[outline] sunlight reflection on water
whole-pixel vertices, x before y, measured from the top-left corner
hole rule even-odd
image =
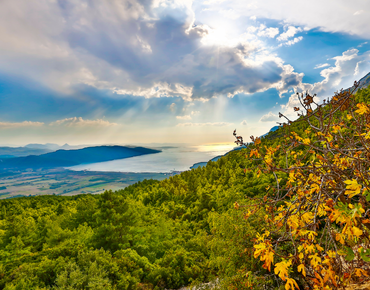
[[[184,171],[189,170],[192,165],[199,162],[206,162],[219,155],[222,155],[229,151],[230,146],[217,148],[216,146],[205,147],[195,146],[190,146],[186,147],[167,147],[157,148],[163,150],[160,153],[144,155],[135,157],[110,161],[79,165],[67,168],[67,169],[74,170],[103,171],[126,172],[160,172],[165,173],[173,171]]]

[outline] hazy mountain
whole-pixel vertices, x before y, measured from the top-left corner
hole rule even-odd
[[[0,169],[24,169],[31,168],[35,169],[40,168],[65,167],[83,164],[107,161],[118,159],[127,158],[147,154],[157,153],[161,151],[142,147],[111,146],[96,146],[94,147],[89,147],[81,149],[67,150],[60,149],[54,152],[43,154],[37,156],[33,155],[24,157],[10,158],[6,158],[0,159]]]
[[[76,146],[71,146],[68,144],[67,143],[61,146],[57,144],[50,143],[42,144],[33,143],[23,146],[26,148],[38,149],[42,149],[51,151],[55,151],[60,149],[64,149],[68,150],[73,149],[79,149],[85,147],[89,147],[87,146],[80,145]]]
[[[0,147],[0,158],[10,158],[26,156],[31,155],[39,155],[47,153],[52,151],[54,151],[49,149],[43,148],[36,148],[18,147]]]

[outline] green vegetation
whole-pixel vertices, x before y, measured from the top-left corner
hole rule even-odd
[[[117,191],[106,191],[100,195],[52,196],[38,196],[0,200],[0,289],[177,289],[183,286],[218,280],[220,289],[278,289],[284,285],[278,275],[271,273],[267,267],[263,268],[259,257],[255,258],[254,239],[258,234],[265,232],[269,222],[266,217],[274,214],[263,206],[251,214],[249,206],[266,196],[267,188],[277,186],[274,174],[257,168],[263,161],[250,159],[252,147],[231,152],[217,161],[163,180],[145,180]],[[261,139],[260,148],[274,147],[284,142],[285,128],[280,128]],[[308,127],[302,122],[294,122],[288,129],[301,136]],[[282,189],[287,185],[287,173],[277,171],[276,176]],[[292,249],[291,244],[280,240],[281,253],[288,254]],[[370,100],[370,88],[357,93],[357,99]],[[282,166],[286,160],[283,152],[275,152],[274,160]],[[295,268],[288,274],[294,278],[300,275]],[[63,186],[63,180],[53,182],[52,186]],[[99,183],[105,180],[95,176],[91,181]],[[288,156],[292,161],[295,156]]]
[[[222,221],[240,219],[231,205],[236,201],[241,202],[247,196],[254,196],[273,179],[257,180],[252,173],[245,173],[243,169],[249,166],[243,150],[233,152],[215,162],[210,162],[207,166],[183,173],[162,181],[146,180],[115,192],[108,191],[100,195],[80,195],[71,197],[59,196],[41,196],[4,200],[0,201],[0,258],[1,262],[0,275],[0,289],[106,289],[175,289],[193,283],[211,281],[222,272],[228,275],[241,265],[245,265],[245,257],[239,257],[243,249],[245,237],[232,224]],[[233,234],[239,235],[238,244],[232,245]],[[253,231],[254,227],[242,219],[246,227]],[[224,264],[230,258],[231,262]]]

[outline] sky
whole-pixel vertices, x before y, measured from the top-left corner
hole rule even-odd
[[[293,107],[297,105],[296,92],[308,91],[317,94],[319,99],[327,98],[342,88],[347,88],[370,71],[370,31],[368,23],[370,8],[370,0],[310,0],[265,0],[261,1],[237,0],[54,0],[1,0],[0,8],[0,145],[24,145],[29,143],[86,144],[139,144],[152,143],[233,144],[232,132],[235,128],[243,137],[263,135],[279,121],[279,111],[294,118]]]

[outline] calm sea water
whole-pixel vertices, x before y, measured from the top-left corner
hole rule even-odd
[[[214,157],[225,154],[230,148],[219,148],[215,147],[208,148],[192,146],[186,147],[168,147],[154,148],[162,150],[160,153],[144,155],[135,157],[104,162],[80,165],[67,168],[73,170],[103,171],[126,172],[160,172],[165,173],[173,171],[184,171],[189,170],[192,165],[199,162],[206,162]]]

